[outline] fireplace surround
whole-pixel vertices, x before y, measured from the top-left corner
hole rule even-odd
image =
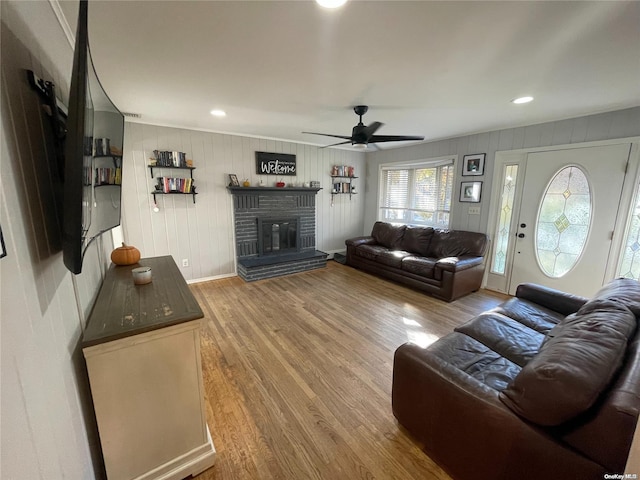
[[[236,255],[238,275],[246,281],[257,280],[309,270],[326,266],[327,253],[316,250],[316,208],[315,199],[319,188],[269,187],[227,187],[233,198]]]

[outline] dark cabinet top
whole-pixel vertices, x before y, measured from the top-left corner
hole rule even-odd
[[[171,255],[141,259],[138,264],[127,266],[116,266],[112,264],[107,273],[88,321],[83,337],[82,346],[86,347],[100,344],[201,318],[205,316]],[[131,270],[141,266],[151,267],[152,282],[145,285],[134,285]]]

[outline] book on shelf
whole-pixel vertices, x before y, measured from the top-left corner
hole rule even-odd
[[[191,178],[162,177],[157,177],[157,183],[158,187],[157,190],[160,190],[164,193],[193,193],[195,186]]]
[[[188,166],[185,152],[171,151],[165,151],[153,150],[156,164],[153,166],[164,167],[168,167],[185,168]]]
[[[110,168],[95,168],[96,172],[95,183],[96,186],[105,185],[121,185],[121,168]]]

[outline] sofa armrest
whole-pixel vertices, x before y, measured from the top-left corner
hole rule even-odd
[[[588,298],[564,292],[554,289],[531,283],[526,283],[518,285],[516,292],[516,297],[527,300],[550,309],[566,316],[576,312],[588,301]]]
[[[377,244],[376,240],[371,236],[363,236],[359,237],[356,237],[345,240],[345,245],[347,246],[351,246],[356,247],[362,245],[372,245]]]
[[[458,257],[447,257],[439,259],[435,265],[435,268],[439,268],[445,271],[455,272],[465,270],[483,263],[484,257],[478,256],[462,256]]]

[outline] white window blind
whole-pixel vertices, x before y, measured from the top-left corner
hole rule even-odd
[[[382,201],[379,218],[382,220],[424,225],[438,227],[448,227],[453,187],[453,176],[454,170],[452,161],[435,165],[423,164],[410,167],[386,168],[382,171],[382,191],[380,197]]]

